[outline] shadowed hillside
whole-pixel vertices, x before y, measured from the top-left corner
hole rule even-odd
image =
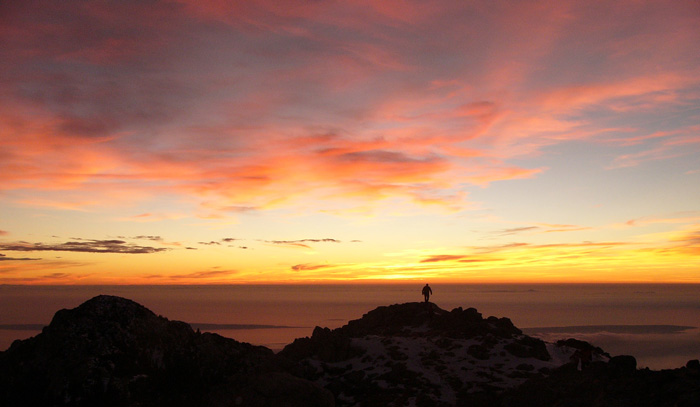
[[[284,401],[296,406],[318,405],[323,406],[332,405],[332,399],[326,391],[310,383],[287,374],[277,367],[274,353],[266,348],[243,343],[214,334],[195,332],[188,324],[163,318],[131,300],[109,296],[98,296],[71,310],[58,311],[49,325],[36,337],[14,343],[8,350],[0,354],[0,398],[2,406],[45,406],[52,405],[85,406],[111,405],[116,406],[229,406],[232,401],[252,406],[271,406]]]

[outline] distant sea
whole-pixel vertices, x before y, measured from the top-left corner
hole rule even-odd
[[[203,331],[215,332],[223,336],[279,350],[296,338],[310,336],[315,326],[337,328],[379,306],[423,300],[421,290],[423,283],[415,284],[289,285],[165,286],[24,286],[0,285],[0,350],[6,350],[14,340],[27,338],[38,334],[60,308],[73,308],[99,294],[116,295],[134,300],[168,319],[184,321]],[[551,341],[572,337],[590,342],[613,355],[630,354],[637,358],[638,366],[654,369],[682,367],[689,359],[700,359],[700,285],[654,284],[431,284],[434,293],[430,300],[445,310],[474,307],[485,316],[507,317],[527,334]]]

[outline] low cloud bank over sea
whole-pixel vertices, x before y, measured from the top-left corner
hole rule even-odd
[[[190,323],[194,328],[214,332],[237,340],[266,346],[277,352],[297,338],[311,335],[315,326],[337,328],[377,306],[421,300],[421,284],[378,284],[374,285],[265,285],[229,286],[0,286],[0,351],[8,348],[13,340],[27,338],[36,334],[49,323],[56,309],[76,307],[87,298],[104,293],[131,298],[160,314]],[[615,354],[631,354],[636,356],[640,366],[656,369],[677,367],[686,361],[700,356],[700,331],[697,327],[700,315],[700,285],[631,285],[597,284],[585,285],[431,284],[434,290],[431,300],[444,309],[474,307],[486,315],[505,316],[529,335],[551,341],[569,337],[585,340]]]

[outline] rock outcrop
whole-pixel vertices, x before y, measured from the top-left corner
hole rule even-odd
[[[339,406],[371,405],[402,406],[455,406],[481,399],[496,400],[502,392],[523,383],[529,378],[543,377],[552,370],[568,362],[578,349],[567,344],[548,344],[538,339],[525,335],[506,318],[484,317],[473,308],[466,309],[458,308],[448,312],[431,303],[408,303],[380,307],[338,329],[316,328],[311,337],[297,339],[278,354],[300,364],[298,374],[332,391]],[[596,360],[605,360],[607,356],[604,352],[593,351],[590,356]]]
[[[15,341],[7,351],[0,353],[0,405],[7,406],[191,406],[199,405],[222,406],[237,405],[256,406],[299,405],[333,406],[332,395],[310,382],[292,376],[278,367],[275,356],[269,349],[235,341],[215,334],[195,332],[188,324],[159,317],[146,308],[130,300],[109,296],[98,296],[71,310],[60,310],[41,334],[27,340]]]
[[[508,391],[489,406],[516,407],[605,407],[609,406],[650,407],[683,407],[700,406],[700,364],[697,360],[688,362],[687,366],[677,369],[654,371],[647,369],[637,369],[635,357],[627,355],[612,357],[609,362],[593,362],[585,368],[580,370],[573,364],[567,364],[553,371],[547,377],[533,378],[522,385]]]

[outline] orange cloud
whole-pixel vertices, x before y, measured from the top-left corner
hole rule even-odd
[[[658,252],[671,255],[678,254],[690,256],[700,256],[700,224],[694,224],[676,233],[668,238],[669,244],[664,247],[657,248]]]
[[[292,271],[310,271],[323,269],[327,268],[332,267],[331,265],[317,264],[298,264],[291,267]]]
[[[202,271],[184,274],[180,274],[167,276],[167,278],[176,280],[183,279],[199,280],[200,279],[215,279],[221,277],[226,277],[238,274],[239,272],[236,270],[211,270],[207,271]]]
[[[534,178],[548,170],[542,165],[526,165],[513,159],[543,155],[545,148],[573,139],[607,142],[621,147],[652,142],[644,151],[618,155],[609,168],[631,167],[646,161],[671,159],[688,152],[682,146],[698,142],[691,128],[648,131],[587,115],[590,110],[626,115],[688,104],[698,86],[695,56],[685,54],[698,35],[686,2],[669,5],[642,4],[589,8],[570,1],[488,6],[457,1],[438,4],[354,1],[341,3],[260,1],[239,3],[185,1],[81,5],[68,11],[61,3],[12,5],[1,18],[3,40],[0,100],[5,109],[0,118],[0,189],[13,192],[11,199],[25,205],[77,209],[141,203],[164,196],[173,197],[200,217],[227,217],[243,208],[310,207],[321,201],[332,211],[335,205],[369,208],[395,198],[422,205],[468,208],[468,189],[504,180]],[[652,69],[644,53],[650,39],[656,44],[663,69]],[[633,16],[652,16],[657,12],[670,17],[654,24],[636,25]]]
[[[421,260],[419,261],[422,263],[426,263],[441,262],[445,261],[462,260],[462,259],[467,256],[461,255],[434,255]]]

